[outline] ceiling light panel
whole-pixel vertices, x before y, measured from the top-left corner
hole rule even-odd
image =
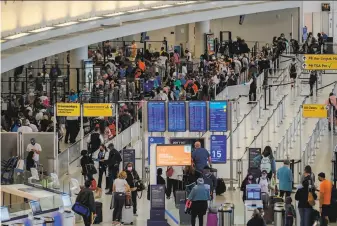
[[[61,27],[69,26],[72,25],[77,24],[80,22],[76,22],[74,21],[72,22],[68,22],[61,24],[60,24],[54,26]]]
[[[17,34],[10,36],[4,38],[4,39],[9,40],[11,40],[23,37],[29,35],[29,33],[21,33]]]
[[[93,18],[89,18],[78,20],[81,22],[86,22],[95,20],[103,18],[101,17],[91,17]]]
[[[34,33],[38,33],[46,31],[53,29],[55,28],[53,27],[43,27],[45,28],[36,29],[28,32]]]

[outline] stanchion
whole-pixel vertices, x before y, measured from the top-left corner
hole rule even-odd
[[[253,119],[253,116],[252,115],[254,114],[250,114],[250,118],[251,130],[255,130],[254,129],[253,121],[254,123]]]
[[[272,92],[271,91],[272,87],[273,86],[269,85],[269,102],[268,106],[272,106],[272,102],[271,104],[272,98]]]
[[[69,171],[70,165],[70,157],[69,148],[67,148],[67,175],[70,175],[70,169]]]
[[[270,140],[270,120],[269,122],[270,118],[269,116],[268,121],[268,138],[267,143],[268,143],[272,142]]]
[[[292,137],[291,128],[290,130],[290,138],[289,145],[289,149],[293,149],[292,144]],[[289,127],[292,128],[292,125]]]
[[[276,133],[276,125],[277,111],[275,115],[275,113],[276,109],[274,109],[273,112],[274,116],[273,117],[273,123],[274,127],[273,125],[274,129],[273,127],[273,133]]]
[[[247,122],[247,117],[246,119],[247,115],[246,113],[244,116],[244,139],[247,139],[247,124],[246,126]]]
[[[263,142],[263,132],[264,130],[262,125],[261,130],[261,136],[260,134],[261,140],[261,148],[263,148],[264,147]]]
[[[282,103],[282,109],[283,115],[283,119],[285,119],[286,115],[286,97],[284,97]]]
[[[240,127],[239,125],[236,129],[236,131],[237,135],[236,133],[237,139],[237,147],[235,148],[240,148],[240,135],[239,131]]]
[[[264,102],[265,106],[263,110],[268,110],[267,107],[267,87],[268,86],[264,85]]]

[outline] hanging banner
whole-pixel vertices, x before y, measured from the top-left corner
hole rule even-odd
[[[303,117],[306,118],[327,118],[327,112],[326,105],[322,104],[303,104],[303,108],[302,109],[303,113]]]
[[[79,117],[81,115],[80,108],[80,104],[78,103],[57,103],[56,108],[57,108],[57,112],[56,115],[59,116],[65,116]]]
[[[150,165],[150,148],[152,144],[165,144],[165,137],[148,137],[148,165]]]
[[[223,135],[211,135],[210,140],[210,146],[212,163],[214,164],[219,163],[226,163],[227,145],[227,136]]]
[[[89,103],[87,104],[83,104],[83,116],[86,117],[112,117],[113,115],[113,104],[99,103]]]

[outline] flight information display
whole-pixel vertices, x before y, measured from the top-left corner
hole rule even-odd
[[[209,123],[210,131],[215,132],[226,132],[227,130],[227,101],[211,101],[213,102],[209,102]]]
[[[168,131],[171,132],[185,132],[186,130],[186,111],[185,102],[168,102]]]
[[[166,115],[165,102],[157,101],[149,101],[148,104],[148,132],[165,132],[166,130]]]
[[[203,101],[190,101],[188,105],[189,107],[189,131],[194,132],[206,132],[207,130],[207,103]]]

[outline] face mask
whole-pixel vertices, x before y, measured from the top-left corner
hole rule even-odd
[[[128,169],[127,167],[128,171],[132,171],[132,167],[128,167]]]
[[[31,142],[32,145],[35,145],[35,142]]]
[[[248,180],[252,180],[253,178],[254,177],[250,176],[249,175]]]
[[[265,179],[266,179],[267,175],[262,175],[262,178]]]
[[[161,95],[163,92],[164,91],[160,91]]]
[[[100,87],[98,86],[100,85],[96,84],[96,88]]]

